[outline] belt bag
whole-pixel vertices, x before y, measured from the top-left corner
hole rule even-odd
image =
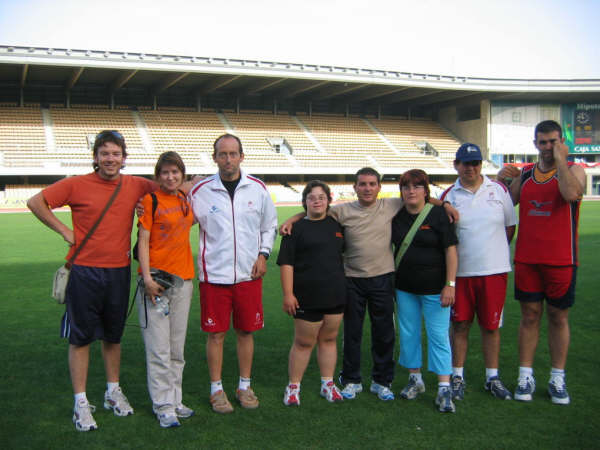
[[[70,259],[67,264],[63,265],[55,272],[53,280],[52,291],[52,297],[56,300],[58,304],[64,304],[65,302],[66,290],[70,273],[70,269],[75,259],[83,248],[98,226],[119,192],[121,187],[122,177],[120,177],[118,184],[97,220],[96,221]]]

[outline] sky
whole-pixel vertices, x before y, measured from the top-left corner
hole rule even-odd
[[[491,78],[564,79],[600,79],[600,0],[295,0],[168,0],[0,0],[0,45],[10,45],[170,54],[185,56],[214,57],[330,65],[434,74]]]

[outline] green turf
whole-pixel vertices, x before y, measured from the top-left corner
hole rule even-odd
[[[581,265],[579,269],[576,306],[571,310],[572,340],[568,364],[568,387],[573,401],[568,407],[552,405],[545,393],[549,362],[544,325],[535,362],[538,390],[532,403],[493,400],[483,389],[483,368],[477,326],[472,330],[466,372],[468,384],[465,401],[457,404],[457,414],[443,415],[434,410],[435,375],[425,373],[428,391],[414,402],[400,400],[384,403],[368,392],[359,395],[357,400],[331,405],[318,397],[319,377],[314,355],[302,384],[302,405],[298,408],[285,408],[282,403],[282,393],[287,380],[287,357],[293,334],[292,321],[281,310],[281,294],[275,251],[270,259],[264,288],[265,328],[257,333],[252,385],[262,401],[259,410],[248,411],[237,408],[232,415],[222,416],[212,413],[208,404],[208,377],[204,349],[206,339],[199,326],[199,306],[195,292],[186,348],[187,364],[184,376],[184,402],[196,410],[196,415],[177,429],[161,429],[153,415],[147,392],[144,353],[135,311],[129,320],[123,341],[122,385],[136,411],[134,416],[119,418],[103,409],[104,373],[98,344],[93,344],[88,384],[88,397],[98,408],[95,417],[100,429],[90,433],[76,433],[71,421],[72,396],[66,360],[67,344],[57,336],[63,308],[53,303],[49,295],[52,274],[62,261],[66,248],[59,236],[45,228],[29,214],[0,214],[1,282],[0,321],[4,344],[0,361],[6,370],[1,380],[0,447],[5,448],[399,448],[591,448],[599,446],[600,424],[597,410],[600,387],[598,382],[600,323],[597,305],[600,286],[596,265],[600,247],[600,203],[586,202],[582,207],[580,235]],[[518,366],[517,339],[519,312],[510,288],[505,313],[500,370],[508,387],[514,390]],[[231,399],[237,382],[237,366],[234,341],[230,335],[226,343],[223,382]],[[363,372],[367,389],[370,370],[369,334],[366,330],[363,351]],[[398,393],[406,379],[406,371],[398,366],[393,389]],[[299,208],[279,208],[280,218],[293,214]],[[67,213],[58,213],[63,220],[70,220]],[[192,232],[194,249],[198,233]]]

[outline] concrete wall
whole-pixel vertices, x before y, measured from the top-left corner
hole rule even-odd
[[[484,158],[489,158],[489,129],[491,109],[489,100],[482,100],[480,103],[480,119],[461,121],[457,121],[457,114],[455,106],[440,109],[438,119],[442,126],[450,130],[461,142],[470,142],[479,146],[484,154]]]

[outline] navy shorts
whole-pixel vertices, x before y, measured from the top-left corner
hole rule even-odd
[[[129,266],[118,268],[101,268],[75,265],[71,267],[70,275],[66,290],[66,310],[61,322],[61,337],[70,339],[68,343],[79,346],[87,345],[96,340],[103,340],[110,343],[120,343],[124,329],[129,299],[131,273]]]
[[[342,304],[332,308],[322,309],[313,309],[309,310],[297,309],[294,318],[310,322],[319,322],[323,320],[325,315],[329,315],[342,314],[345,309],[346,304]]]

